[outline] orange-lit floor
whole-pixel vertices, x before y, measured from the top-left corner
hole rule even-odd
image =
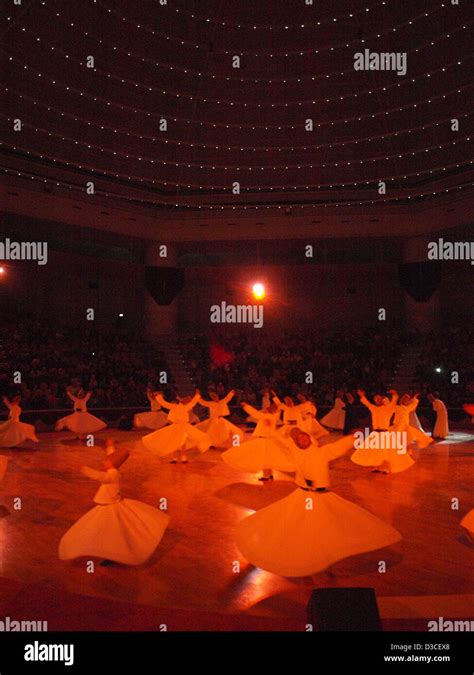
[[[188,465],[172,465],[149,454],[140,443],[141,433],[111,430],[98,434],[98,445],[109,435],[131,450],[131,456],[122,469],[124,495],[156,505],[161,497],[167,497],[171,522],[161,544],[149,562],[138,568],[96,566],[93,574],[87,572],[84,560],[62,563],[56,555],[60,536],[91,506],[98,484],[78,474],[82,463],[99,469],[103,451],[102,444],[90,449],[66,433],[40,434],[40,443],[34,449],[0,450],[11,459],[0,489],[0,605],[8,608],[10,618],[48,620],[47,610],[39,597],[74,594],[76,605],[101,599],[123,603],[146,614],[156,608],[163,624],[174,610],[174,622],[182,609],[203,617],[203,627],[220,629],[218,615],[235,615],[241,627],[257,628],[254,617],[273,618],[280,629],[286,620],[292,628],[306,623],[305,608],[311,588],[325,586],[369,586],[375,588],[382,618],[405,620],[444,617],[469,618],[472,614],[474,591],[473,572],[474,550],[458,524],[464,514],[474,506],[473,486],[474,436],[466,432],[455,432],[447,442],[435,444],[419,454],[417,463],[405,473],[390,475],[374,474],[343,457],[332,464],[332,489],[341,496],[359,504],[394,525],[403,535],[403,540],[391,548],[348,559],[312,579],[285,579],[247,565],[233,542],[233,527],[246,514],[288,494],[293,488],[289,475],[278,474],[274,482],[262,484],[253,476],[236,472],[222,462],[219,452],[214,450],[193,458]],[[92,610],[80,627],[106,630],[116,625],[106,611],[99,616]],[[49,630],[77,627],[68,611],[49,617]],[[43,590],[28,600],[26,583]],[[22,617],[13,615],[15,596],[21,603]],[[383,574],[376,570],[379,560],[386,560],[388,570]],[[14,498],[21,498],[21,510],[14,509]],[[452,510],[452,499],[459,499],[459,510]],[[235,561],[241,561],[241,573],[235,573]],[[141,627],[135,616],[129,627]]]

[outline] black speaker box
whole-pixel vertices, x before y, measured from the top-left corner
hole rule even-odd
[[[370,632],[382,630],[380,618],[374,589],[370,588],[325,588],[313,590],[307,608],[309,622],[313,627],[313,631],[366,631]]]
[[[184,287],[185,281],[185,274],[184,269],[180,268],[166,267],[162,268],[158,267],[148,266],[145,269],[145,283],[148,291],[158,305],[170,305],[176,296],[181,292]]]
[[[399,282],[406,292],[417,302],[427,302],[431,297],[440,284],[442,279],[442,272],[441,261],[424,261],[420,262],[406,263],[398,265]]]

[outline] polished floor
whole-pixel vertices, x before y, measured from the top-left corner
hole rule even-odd
[[[234,616],[241,630],[260,628],[257,617],[275,620],[275,626],[304,627],[306,620],[305,607],[312,588],[368,586],[375,588],[382,619],[408,622],[442,617],[472,618],[474,602],[474,547],[459,526],[459,521],[474,505],[473,479],[474,434],[455,431],[447,442],[438,443],[419,453],[416,464],[404,473],[392,475],[375,474],[352,463],[347,456],[332,463],[332,489],[341,496],[360,505],[394,525],[404,537],[396,546],[344,560],[314,578],[288,579],[252,567],[242,557],[233,541],[233,527],[242,517],[288,494],[293,488],[289,475],[277,474],[274,482],[260,484],[254,476],[236,472],[222,462],[219,450],[192,457],[188,465],[173,465],[150,455],[140,443],[141,433],[107,430],[97,435],[97,445],[91,448],[72,438],[68,432],[40,434],[40,444],[15,450],[3,449],[0,453],[11,458],[0,488],[0,605],[8,608],[10,618],[48,620],[43,598],[73,597],[78,613],[102,599],[105,603],[115,601],[128,608],[143,608],[143,617],[155,607],[164,624],[172,613],[176,629],[187,629],[189,621],[179,618],[183,610],[201,617],[206,630],[228,627]],[[171,521],[159,548],[145,566],[132,568],[96,565],[93,573],[88,572],[85,559],[64,563],[57,558],[58,541],[69,526],[91,507],[97,484],[78,473],[83,463],[99,469],[102,456],[104,438],[114,436],[119,447],[126,446],[132,454],[122,469],[123,495],[155,505],[166,497]],[[115,627],[111,613],[90,610],[80,627],[105,630]],[[77,628],[70,603],[68,612],[51,612],[49,630]],[[29,616],[14,616],[15,600],[23,615],[29,608]],[[380,560],[386,561],[386,573],[377,571]],[[134,629],[142,627],[136,618],[129,625]]]

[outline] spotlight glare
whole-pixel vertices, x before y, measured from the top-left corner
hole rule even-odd
[[[0,267],[0,274],[5,274],[5,270],[6,271],[4,267]]]
[[[436,367],[435,370],[437,373],[441,373],[441,369],[440,367]]]
[[[256,300],[263,300],[266,294],[264,285],[262,283],[258,282],[253,285],[252,292],[253,295]]]

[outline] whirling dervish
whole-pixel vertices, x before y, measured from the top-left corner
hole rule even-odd
[[[428,398],[432,404],[433,409],[436,413],[436,420],[431,437],[442,440],[447,438],[449,434],[449,425],[447,408],[444,403],[440,400],[438,391],[428,394]]]
[[[189,422],[189,414],[200,399],[200,392],[197,388],[194,397],[188,397],[180,398],[177,403],[172,403],[165,400],[161,392],[156,393],[156,399],[161,406],[169,410],[168,417],[170,424],[141,438],[146,448],[160,456],[174,455],[170,462],[175,463],[179,462],[184,463],[188,462],[186,451],[196,448],[202,453],[210,447],[211,441],[208,435]]]
[[[81,387],[75,396],[70,389],[66,391],[67,395],[74,403],[74,413],[58,420],[55,427],[58,432],[65,428],[75,433],[79,439],[83,439],[86,435],[94,433],[106,428],[107,424],[97,417],[87,412],[87,403],[91,396],[91,392],[86,392]]]
[[[14,447],[19,445],[26,440],[30,440],[36,443],[40,441],[36,435],[34,426],[20,421],[21,414],[22,410],[20,406],[21,399],[21,395],[16,395],[10,401],[5,395],[2,399],[9,411],[8,420],[0,424],[0,447]]]
[[[283,403],[272,389],[273,401],[278,407],[283,414],[283,423],[278,430],[279,434],[285,437],[287,437],[295,426],[301,427],[303,424],[303,417],[300,405],[295,405],[292,398],[289,396],[284,396],[284,401]]]
[[[407,452],[406,446],[396,442],[397,438],[395,431],[391,431],[390,422],[396,411],[398,399],[398,393],[394,390],[390,390],[391,398],[387,399],[379,394],[374,395],[374,403],[370,402],[366,397],[364,390],[360,389],[357,392],[363,405],[370,409],[372,420],[372,432],[365,436],[364,442],[356,442],[356,449],[350,459],[358,465],[370,467],[382,473],[398,473],[407,469],[415,463]]]
[[[419,403],[419,394],[417,393],[412,397],[408,394],[403,395],[399,402],[395,407],[395,415],[393,424],[391,429],[400,432],[405,432],[407,437],[407,446],[409,447],[415,440],[419,448],[424,448],[435,441],[425,433],[410,424],[410,413],[416,410]]]
[[[329,491],[329,462],[346,453],[354,445],[353,435],[343,437],[334,443],[318,446],[312,443],[310,435],[295,427],[287,441],[287,452],[296,469],[296,490],[286,497],[242,520],[236,528],[236,543],[243,556],[255,566],[279,575],[292,577],[313,575],[344,558],[391,545],[402,539],[399,532],[364,509]]]
[[[134,427],[138,429],[146,428],[155,430],[164,427],[167,423],[167,414],[161,411],[161,406],[156,399],[156,392],[149,389],[145,392],[150,403],[150,411],[134,414]]]
[[[343,391],[337,391],[333,408],[321,419],[321,424],[332,429],[339,430],[343,430],[345,422],[345,403],[343,399]]]
[[[252,439],[245,442],[224,452],[222,457],[225,462],[234,468],[245,472],[254,473],[263,471],[259,481],[265,481],[273,479],[273,470],[288,471],[294,471],[294,467],[287,455],[284,438],[278,434],[276,426],[280,416],[280,409],[276,404],[272,403],[262,412],[243,402],[241,404],[246,413],[259,421],[252,435]]]
[[[196,428],[202,431],[208,435],[211,441],[211,445],[217,448],[227,448],[231,446],[240,444],[244,434],[237,426],[228,421],[225,417],[230,414],[228,404],[235,394],[233,389],[226,396],[220,399],[214,391],[209,392],[210,401],[199,398],[199,404],[209,409],[209,418],[196,425]]]
[[[395,408],[398,401],[398,393],[393,389],[388,392],[391,396],[390,400],[378,394],[374,395],[374,403],[372,403],[366,398],[365,391],[360,388],[357,392],[360,398],[361,403],[368,408],[371,414],[372,422],[372,430],[377,432],[387,430],[390,426],[391,419],[395,412]]]
[[[145,503],[135,500],[122,498],[120,491],[120,476],[119,469],[129,456],[129,452],[123,448],[107,455],[103,463],[104,471],[98,471],[88,467],[82,467],[81,474],[102,483],[93,500],[97,505],[80,518],[63,536],[59,545],[59,559],[66,560],[87,556],[102,558],[105,563],[112,561],[128,565],[140,565],[148,560],[160,542],[169,522],[169,515]]]
[[[312,438],[316,440],[326,435],[329,435],[329,431],[323,426],[319,422],[316,417],[317,408],[312,400],[308,400],[304,394],[300,393],[296,395],[299,402],[299,407],[303,420],[300,428],[309,433]]]
[[[262,399],[260,411],[262,412],[270,406],[271,402],[270,390],[266,387],[262,392]],[[258,419],[249,415],[246,419],[246,423],[251,423],[258,424]]]
[[[189,411],[189,423],[192,425],[197,425],[201,421],[200,419],[194,411],[195,410],[191,409]],[[190,396],[181,397],[180,395],[176,395],[176,400],[180,403],[184,404],[185,405],[190,401],[192,397]]]

